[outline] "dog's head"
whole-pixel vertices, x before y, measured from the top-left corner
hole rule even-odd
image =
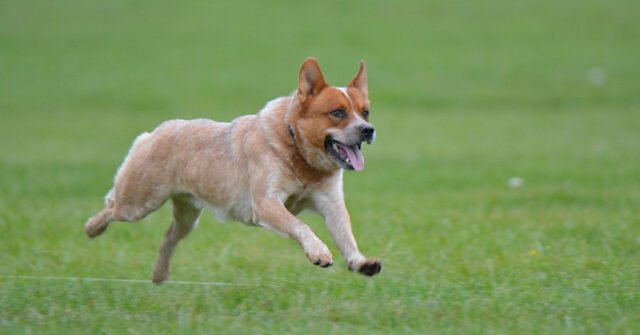
[[[375,130],[369,122],[369,104],[366,72],[364,62],[360,61],[360,68],[357,74],[346,87],[334,87],[327,84],[316,60],[310,57],[303,63],[299,73],[299,87],[294,95],[294,99],[289,115],[289,121],[295,133],[295,138],[299,141],[298,146],[308,163],[316,169],[325,171],[334,170],[340,168],[361,171],[364,167],[364,160],[361,150],[361,144],[366,141],[369,145],[375,139]]]

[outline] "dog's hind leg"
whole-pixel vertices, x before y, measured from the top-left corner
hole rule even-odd
[[[85,224],[85,232],[87,236],[92,238],[97,236],[101,234],[105,231],[108,226],[110,222],[114,221],[113,212],[113,207],[106,206],[103,210],[93,217],[88,220]]]
[[[102,234],[107,228],[110,222],[115,221],[135,222],[140,220],[149,214],[162,206],[168,197],[167,192],[146,184],[144,187],[133,188],[124,186],[116,198],[116,188],[108,194],[106,199],[107,205],[102,211],[87,221],[84,228],[87,235],[92,238]]]
[[[180,240],[186,236],[196,227],[198,219],[202,211],[202,209],[195,206],[192,201],[193,197],[178,197],[172,199],[173,205],[173,219],[171,224],[165,235],[164,240],[159,250],[157,260],[153,270],[152,281],[156,284],[160,284],[170,276],[171,269],[170,260],[174,250]]]
[[[91,238],[95,237],[103,233],[107,228],[109,223],[115,220],[114,215],[115,201],[113,195],[113,189],[105,196],[106,207],[101,211],[93,217],[86,221],[84,228],[86,235]]]
[[[158,154],[152,151],[153,138],[152,134],[144,133],[137,137],[119,169],[116,174],[113,187],[106,197],[106,207],[99,213],[87,221],[85,225],[85,232],[90,237],[98,236],[105,231],[111,221],[117,221],[136,222],[162,206],[169,197],[171,187],[166,183],[167,177],[167,170],[165,161],[156,159],[156,162],[150,158]]]

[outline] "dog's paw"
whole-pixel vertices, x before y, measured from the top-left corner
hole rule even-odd
[[[157,266],[157,264],[153,271],[152,278],[152,282],[157,285],[160,285],[169,278],[171,271],[169,266]]]
[[[382,268],[382,264],[380,260],[373,258],[364,261],[358,264],[349,264],[349,269],[352,271],[356,271],[364,275],[368,276],[372,276],[379,273]]]
[[[315,243],[307,248],[305,248],[305,253],[309,260],[315,265],[322,267],[328,267],[333,265],[333,257],[327,246],[320,241],[317,243]]]
[[[88,237],[93,238],[101,234],[106,230],[108,226],[104,225],[96,224],[93,220],[89,220],[85,225],[84,228],[85,232]]]

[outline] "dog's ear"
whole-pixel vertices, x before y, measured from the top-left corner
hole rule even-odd
[[[349,84],[348,87],[353,87],[359,90],[365,99],[368,99],[368,92],[367,75],[365,67],[365,63],[361,59],[359,71]]]
[[[299,85],[297,93],[298,100],[303,103],[310,98],[318,95],[322,89],[328,86],[325,80],[317,62],[314,58],[311,57],[305,60],[301,67],[299,74]]]

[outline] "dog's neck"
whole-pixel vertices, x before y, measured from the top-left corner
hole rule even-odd
[[[294,132],[292,127],[289,123],[288,128],[289,132],[294,143],[295,145],[296,143],[296,141]]]
[[[297,103],[295,96],[289,98],[287,102],[279,105],[275,114],[279,114],[280,122],[272,124],[281,130],[275,131],[280,134],[280,138],[286,146],[290,146],[292,150],[289,158],[293,166],[291,166],[299,180],[304,184],[315,183],[339,172],[340,168],[333,170],[321,170],[311,165],[306,156],[307,153],[301,146],[305,145],[304,139],[300,138],[296,124],[293,122],[297,116],[297,109],[301,107]]]

